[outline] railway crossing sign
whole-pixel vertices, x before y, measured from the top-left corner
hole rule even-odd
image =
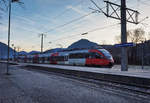
[[[118,47],[132,47],[137,45],[134,43],[124,43],[122,44],[116,44],[113,46]]]

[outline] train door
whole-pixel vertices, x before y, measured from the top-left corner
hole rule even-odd
[[[39,56],[38,55],[34,55],[33,59],[33,63],[39,63]]]
[[[28,62],[27,61],[27,56],[25,54],[24,59],[24,63]]]
[[[56,53],[53,53],[50,57],[50,64],[57,64],[57,56],[60,54]]]

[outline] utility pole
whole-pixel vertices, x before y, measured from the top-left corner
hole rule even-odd
[[[11,20],[10,22],[11,18],[11,4],[12,0],[9,0],[9,14],[8,27],[8,46],[7,59],[7,69],[6,74],[9,75],[9,61],[10,57],[9,59],[10,54],[9,56],[10,52],[10,49],[9,51],[10,47],[10,24]]]
[[[15,2],[19,2],[19,0],[8,0],[9,2],[9,14],[8,27],[8,46],[7,59],[7,67],[6,74],[9,75],[9,64],[10,56],[9,58],[10,54],[10,49],[9,51],[10,47],[10,31],[11,23],[10,25],[11,21],[11,3]]]
[[[141,44],[142,48],[142,71],[144,68],[144,52],[143,54],[144,50],[143,51],[144,47],[144,42],[143,40]]]
[[[126,28],[126,0],[121,0],[121,42],[122,44],[127,43],[127,39]],[[122,58],[121,61],[121,71],[128,71],[128,58],[127,51],[127,47],[122,47],[121,58]]]
[[[106,2],[106,12],[105,12],[92,0],[90,1],[100,10],[96,10],[102,13],[106,16],[111,18],[116,19],[121,21],[121,43],[122,45],[127,43],[127,41],[126,26],[127,22],[136,24],[140,23],[138,21],[138,16],[139,12],[126,7],[126,0],[121,0],[121,5],[116,4],[108,1],[109,0],[103,2]],[[121,54],[121,71],[128,71],[128,62],[127,47],[122,47]]]
[[[41,53],[43,53],[43,46],[44,36],[47,36],[45,34],[41,34],[38,36],[41,36]]]
[[[16,47],[14,47],[14,61],[16,61]]]
[[[2,49],[1,48],[2,48],[0,44],[0,61],[2,60]]]
[[[17,56],[17,61],[19,57],[19,53],[21,48],[18,46],[17,49],[17,53],[18,51]]]

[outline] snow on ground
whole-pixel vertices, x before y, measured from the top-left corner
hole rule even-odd
[[[105,68],[93,67],[77,66],[72,66],[60,65],[44,64],[38,64],[24,63],[20,63],[20,65],[30,65],[37,66],[46,67],[59,69],[74,70],[80,71],[93,72],[97,73],[110,74],[117,75],[130,76],[139,77],[146,78],[150,78],[150,66],[147,66],[143,69],[141,69],[141,66],[129,66],[129,67],[128,71],[121,71],[120,67],[122,66],[118,65],[115,65],[111,68]]]

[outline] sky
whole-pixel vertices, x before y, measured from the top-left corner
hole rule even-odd
[[[11,44],[14,44],[15,47],[20,47],[20,51],[24,50],[28,52],[34,50],[40,51],[41,39],[40,34],[44,33],[44,50],[63,47],[66,48],[74,42],[83,39],[87,39],[93,42],[100,44],[115,44],[115,36],[120,34],[121,29],[119,22],[121,21],[106,17],[103,13],[99,12],[91,13],[94,11],[90,8],[97,9],[93,3],[89,0],[21,0],[24,4],[21,5],[16,3],[12,3],[11,24]],[[150,11],[150,0],[127,0],[127,7],[139,11],[140,15],[139,16],[139,22],[145,18],[150,16],[149,9]],[[0,22],[0,41],[7,44],[8,18],[8,11],[2,12],[1,10],[0,15],[2,15]],[[150,29],[150,18],[143,20],[139,25],[127,23],[127,30],[132,30],[136,28],[143,28],[146,32],[146,37]],[[97,5],[105,11],[106,11],[106,4],[101,0],[94,0]],[[120,0],[108,0],[117,4],[120,4]],[[85,35],[80,35],[87,32],[89,33]],[[82,16],[86,16],[81,19]]]

